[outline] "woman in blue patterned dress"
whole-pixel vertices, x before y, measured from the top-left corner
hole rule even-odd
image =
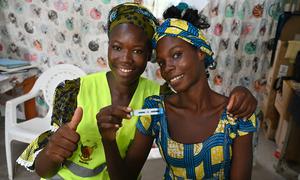
[[[235,118],[230,115],[227,111],[226,106],[228,102],[228,98],[211,90],[208,84],[207,79],[206,68],[213,63],[213,53],[209,44],[202,33],[200,29],[203,25],[199,20],[197,11],[190,9],[185,9],[182,13],[179,8],[173,6],[167,10],[164,16],[166,19],[157,29],[153,39],[153,43],[157,51],[157,61],[160,67],[162,76],[168,83],[176,93],[169,95],[151,96],[146,99],[143,108],[162,108],[162,114],[141,116],[138,121],[137,126],[138,130],[124,160],[118,156],[118,150],[111,139],[106,135],[107,131],[105,127],[108,123],[103,123],[100,129],[103,138],[102,140],[104,147],[110,147],[111,152],[106,152],[113,166],[107,166],[112,172],[119,172],[113,177],[116,179],[136,179],[147,157],[154,139],[160,150],[160,152],[167,165],[164,176],[164,179],[251,179],[252,159],[252,134],[256,129],[256,119],[254,115],[247,119]],[[114,113],[127,117],[129,109],[122,109]],[[101,116],[97,121],[101,120]]]

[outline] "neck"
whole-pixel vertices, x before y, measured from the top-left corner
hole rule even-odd
[[[190,109],[194,111],[202,111],[209,108],[213,106],[213,97],[214,93],[210,88],[206,79],[202,79],[196,84],[190,88],[186,91],[176,94],[177,96],[177,102],[180,102],[182,108],[186,108]]]
[[[113,72],[108,72],[107,74],[107,78],[111,94],[112,98],[116,97],[116,98],[120,97],[124,98],[128,98],[131,99],[138,85],[139,81],[139,79],[138,78],[135,82],[129,83],[124,83],[117,80],[119,79],[116,79],[112,73]]]

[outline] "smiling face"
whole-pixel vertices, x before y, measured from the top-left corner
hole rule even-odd
[[[173,89],[178,92],[186,91],[190,87],[199,82],[200,78],[205,79],[205,75],[204,60],[205,54],[180,38],[166,36],[159,40],[157,44],[157,62],[160,67],[162,76]]]
[[[118,81],[123,83],[130,84],[137,81],[142,73],[143,73],[147,64],[148,59],[150,59],[152,49],[151,48],[148,37],[142,29],[134,25],[125,23],[116,26],[111,32],[109,37],[108,58],[109,62],[109,66],[114,76]]]

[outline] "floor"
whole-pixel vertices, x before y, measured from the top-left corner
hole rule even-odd
[[[273,167],[276,162],[276,160],[273,155],[273,154],[276,149],[275,143],[272,141],[266,139],[264,135],[260,131],[259,136],[259,142],[258,146],[255,166],[253,168],[252,179],[257,180],[279,180],[286,179],[276,173]],[[142,171],[143,177],[142,179],[147,180],[158,179],[162,179],[163,175],[164,167],[164,162],[159,159],[147,161]],[[7,176],[6,160],[5,155],[4,130],[4,120],[2,117],[0,120],[0,171],[0,180],[4,180],[8,179]],[[23,167],[17,165],[15,169],[15,180],[33,180],[40,178],[34,173],[27,172]],[[16,142],[12,144],[15,150],[14,149],[14,154],[13,158],[16,159],[17,157],[22,151],[26,146],[26,144]]]

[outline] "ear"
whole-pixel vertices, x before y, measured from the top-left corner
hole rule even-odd
[[[200,60],[204,60],[206,55],[207,54],[202,51],[198,49],[197,53],[198,57]]]

